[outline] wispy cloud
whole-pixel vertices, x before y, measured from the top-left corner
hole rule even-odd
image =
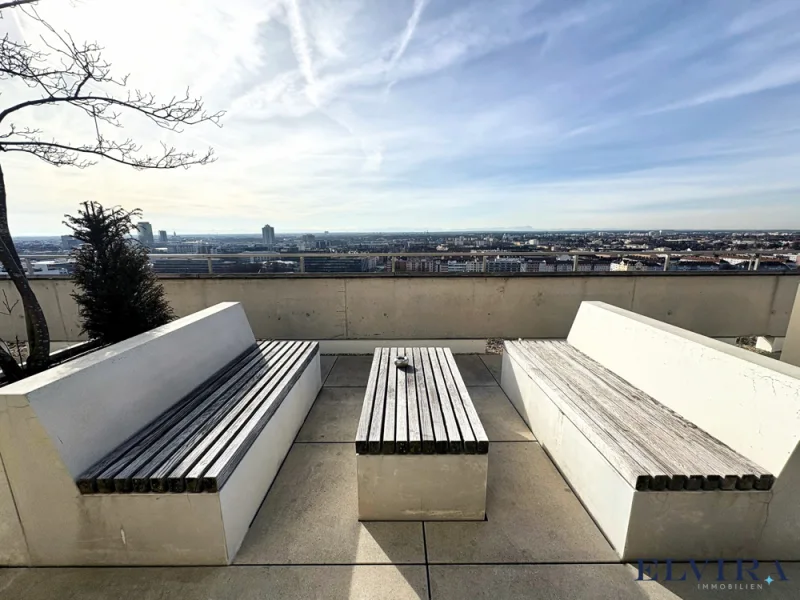
[[[528,225],[535,227],[800,227],[800,5],[794,0],[666,4],[624,0],[562,2],[557,0],[399,0],[385,3],[368,0],[175,0],[142,0],[134,6],[95,0],[50,0],[41,10],[78,38],[98,39],[121,72],[130,72],[134,86],[168,96],[189,84],[215,108],[230,109],[223,129],[189,130],[171,142],[218,149],[217,164],[180,173],[138,173],[105,163],[87,171],[56,170],[24,156],[0,156],[10,190],[12,226],[19,232],[60,231],[61,215],[89,198],[143,208],[158,228],[201,231],[255,231],[262,220],[284,230],[412,228],[421,229]],[[70,111],[33,111],[27,118],[57,136],[80,136],[83,127]],[[155,145],[162,133],[135,119],[122,133]],[[29,23],[12,32],[38,41]],[[3,102],[28,90],[4,89]]]

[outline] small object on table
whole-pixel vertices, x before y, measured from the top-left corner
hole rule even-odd
[[[402,355],[398,355],[395,360],[395,363],[396,367],[400,368],[404,368],[408,366],[409,365],[409,361],[407,356]]]

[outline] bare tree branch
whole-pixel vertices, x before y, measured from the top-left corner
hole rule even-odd
[[[39,0],[11,0],[9,1],[0,3],[0,10],[4,9],[23,5],[28,4],[33,4]]]

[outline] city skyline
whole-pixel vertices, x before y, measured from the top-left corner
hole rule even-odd
[[[175,136],[134,121],[126,131],[150,147],[161,139],[184,148],[214,146],[220,159],[211,166],[162,173],[134,172],[105,162],[86,170],[55,169],[27,156],[3,156],[12,233],[19,236],[63,234],[62,214],[76,212],[80,201],[93,200],[144,210],[144,217],[161,229],[229,233],[253,230],[253,220],[278,224],[276,232],[428,230],[513,229],[523,223],[538,230],[617,229],[782,229],[800,227],[800,119],[796,112],[800,91],[800,39],[795,33],[800,17],[800,5],[789,0],[757,3],[717,2],[683,4],[516,2],[495,3],[411,0],[379,7],[365,3],[235,0],[221,6],[208,0],[185,7],[158,5],[163,18],[152,20],[148,0],[135,6],[53,0],[39,8],[59,29],[69,30],[76,39],[97,39],[120,74],[131,72],[131,85],[169,97],[185,83],[213,109],[228,110],[222,130],[209,126]],[[69,137],[73,132],[69,109],[33,110],[29,119],[46,119],[49,130]],[[0,29],[36,42],[38,33],[15,14],[0,22]],[[146,28],[153,41],[143,47],[135,37]],[[19,89],[8,89],[8,100],[16,99]]]

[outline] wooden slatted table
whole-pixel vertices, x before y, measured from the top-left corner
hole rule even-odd
[[[449,348],[377,348],[374,355],[355,443],[357,455],[359,492],[359,519],[364,520],[481,520],[485,518],[485,502],[489,444],[486,434]],[[408,366],[400,367],[395,364],[398,355],[407,357]]]

